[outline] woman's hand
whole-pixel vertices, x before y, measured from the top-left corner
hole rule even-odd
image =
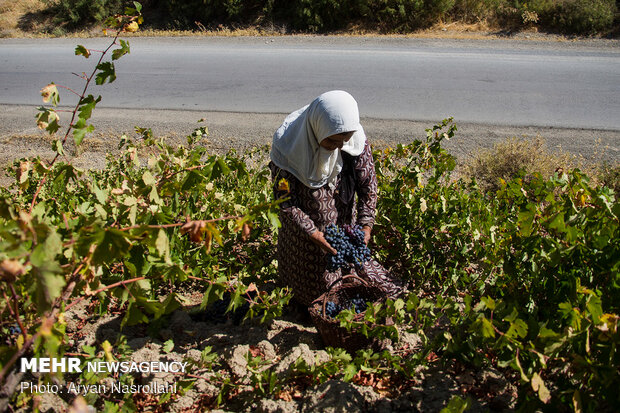
[[[362,229],[362,230],[364,233],[364,241],[367,246],[370,241],[371,237],[371,227],[367,226],[363,226]]]
[[[336,255],[337,251],[333,248],[325,238],[324,233],[318,230],[317,230],[311,234],[310,235],[311,240],[324,251],[331,254]]]

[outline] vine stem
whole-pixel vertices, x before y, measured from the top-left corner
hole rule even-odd
[[[174,176],[181,173],[204,168],[210,166],[210,164],[203,164],[199,165],[196,165],[192,167],[185,168],[181,170],[167,174],[164,178],[165,179],[169,179]],[[164,181],[159,181],[162,182]]]
[[[101,288],[93,292],[88,296],[83,296],[79,297],[73,301],[65,307],[65,311],[67,311],[74,306],[88,297],[90,297],[98,294],[101,292],[117,287],[122,286],[146,279],[146,276],[138,277],[129,280],[125,280],[114,283]]]
[[[73,111],[73,114],[66,133],[62,141],[63,145],[65,144],[71,130],[72,130],[75,118],[78,111],[81,102],[84,97],[89,86],[97,71],[99,66],[103,60],[105,56],[109,51],[116,43],[122,31],[122,28],[119,28],[116,33],[112,41],[108,47],[102,52],[96,65],[91,74],[86,78],[86,82],[79,99]],[[55,157],[52,161],[53,165],[59,155],[57,153]]]
[[[184,222],[182,223],[167,224],[157,225],[136,225],[128,227],[120,228],[119,231],[125,231],[142,228],[157,229],[173,228],[182,226],[188,223]],[[243,216],[224,216],[226,217],[215,218],[207,220],[204,220],[204,222],[209,223],[243,218]],[[192,221],[187,221],[190,222]]]
[[[7,307],[12,317],[17,320],[18,323],[20,323],[20,329],[21,327],[21,322],[19,319],[19,315],[15,313],[16,308],[15,310],[11,305],[11,303],[9,299],[4,290],[3,289],[2,293],[7,304],[6,309]],[[24,339],[27,339],[27,335],[25,335]],[[22,328],[22,334],[24,330]]]
[[[75,118],[81,103],[87,91],[89,86],[105,56],[116,43],[123,29],[119,27],[110,45],[103,51],[91,75],[85,78],[86,83],[81,94],[78,93],[66,87],[60,86],[79,96],[78,102],[72,112],[72,116],[68,127],[61,144],[64,146],[72,129],[73,129]],[[39,184],[39,185],[33,197],[30,207],[30,212],[32,212],[38,196],[42,188],[46,181],[50,168]],[[58,152],[48,166],[50,167],[54,165],[60,155]]]
[[[14,315],[17,322],[20,328],[25,340],[29,337],[26,330],[21,320],[21,318],[19,314],[19,308],[18,306],[19,300],[15,289],[13,283],[9,283],[9,286],[11,290],[14,302],[15,308],[15,313]]]

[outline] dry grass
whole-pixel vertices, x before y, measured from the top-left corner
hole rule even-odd
[[[23,37],[30,34],[23,30],[23,26],[29,24],[28,20],[30,16],[40,13],[47,7],[41,0],[0,0],[0,37]]]
[[[507,181],[517,176],[521,171],[525,172],[526,179],[534,174],[538,173],[545,178],[550,178],[557,170],[567,170],[578,168],[583,171],[591,177],[597,177],[600,173],[600,167],[593,162],[589,162],[577,156],[569,154],[560,150],[556,151],[550,151],[541,137],[529,140],[514,137],[494,145],[492,149],[481,150],[463,165],[463,174],[476,179],[481,188],[486,191],[497,191],[500,187],[500,179]]]

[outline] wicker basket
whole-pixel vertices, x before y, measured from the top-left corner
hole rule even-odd
[[[363,298],[368,302],[381,302],[386,299],[386,295],[384,291],[377,286],[369,283],[353,274],[342,277],[341,282],[352,278],[359,281],[359,283],[342,283],[329,289],[328,291],[317,298],[308,309],[314,324],[319,332],[325,345],[335,347],[341,347],[352,353],[360,349],[367,348],[371,348],[375,350],[379,350],[385,347],[389,342],[389,340],[382,340],[372,337],[367,337],[353,329],[349,331],[345,328],[340,326],[340,321],[332,318],[326,315],[326,303],[330,301],[336,304],[349,301],[358,295]],[[364,312],[355,315],[354,321],[361,321],[364,317]],[[393,324],[391,320],[386,320],[387,325]]]

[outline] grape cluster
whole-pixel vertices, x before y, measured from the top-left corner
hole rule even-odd
[[[356,295],[356,297],[347,302],[343,304],[339,304],[329,301],[325,304],[325,314],[331,318],[335,318],[342,310],[347,309],[352,309],[358,314],[363,313],[367,308],[367,304],[365,300]]]
[[[325,238],[333,248],[337,250],[337,255],[330,255],[328,258],[328,271],[334,271],[340,268],[346,268],[351,264],[359,268],[371,258],[371,252],[364,242],[364,233],[359,225],[352,226],[347,224],[340,227],[330,223],[325,230]]]
[[[21,329],[18,324],[15,324],[9,327],[9,333],[12,335],[17,335],[22,334],[22,333]]]
[[[356,313],[359,314],[365,311],[367,307],[366,301],[358,296],[355,298],[351,299],[349,308],[353,307],[354,308]]]
[[[328,317],[333,318],[334,318],[339,314],[342,309],[340,305],[330,301],[327,301],[325,309],[325,313]]]

